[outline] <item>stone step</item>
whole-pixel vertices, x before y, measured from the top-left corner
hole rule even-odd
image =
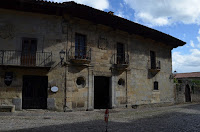
[[[0,112],[15,112],[15,105],[0,105]]]

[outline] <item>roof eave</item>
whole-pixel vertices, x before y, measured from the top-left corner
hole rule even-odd
[[[142,25],[131,21],[114,15],[108,14],[108,13],[91,7],[73,2],[56,3],[47,1],[39,0],[1,0],[0,8],[3,8],[17,10],[21,11],[39,13],[53,15],[61,16],[67,13],[75,17],[91,21],[97,24],[100,24],[111,27],[115,29],[121,30],[130,33],[128,34],[133,34],[137,35],[157,41],[161,42],[173,47],[174,48],[185,45],[186,43],[174,37],[159,31],[153,29]]]

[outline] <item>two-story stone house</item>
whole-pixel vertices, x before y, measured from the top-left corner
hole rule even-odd
[[[72,2],[59,3],[55,3],[33,0],[1,0],[0,9],[0,105],[15,105],[16,110],[27,109],[51,109],[60,111],[67,110],[85,110],[131,106],[144,104],[165,103],[174,103],[173,81],[169,79],[172,69],[171,50],[186,43],[171,36],[125,19],[114,15],[112,12],[105,12],[83,5]]]

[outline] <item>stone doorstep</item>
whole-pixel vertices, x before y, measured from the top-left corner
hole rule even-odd
[[[15,112],[15,105],[0,105],[0,112]]]

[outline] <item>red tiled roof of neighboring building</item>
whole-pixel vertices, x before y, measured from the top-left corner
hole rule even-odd
[[[194,72],[190,73],[179,73],[175,74],[175,78],[198,78],[199,77],[200,79],[200,72]]]

